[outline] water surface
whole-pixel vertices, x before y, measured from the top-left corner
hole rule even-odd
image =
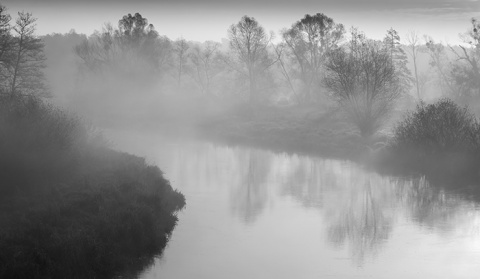
[[[251,148],[222,146],[207,142],[168,140],[158,135],[121,132],[111,132],[110,136],[118,148],[147,158],[148,162],[158,165],[174,187],[180,189],[186,196],[187,206],[179,215],[179,222],[163,254],[139,278],[211,279],[218,278],[243,279],[286,278],[447,278],[477,278],[480,274],[480,205],[432,187],[424,178],[406,179],[382,176],[371,172],[352,162],[270,152]]]

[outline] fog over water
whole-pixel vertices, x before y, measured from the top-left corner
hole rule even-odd
[[[267,279],[271,278],[470,279],[480,275],[480,0],[298,0],[175,0],[83,0],[4,0],[0,5],[0,278]]]
[[[112,132],[110,136],[119,148],[144,156],[152,163],[158,164],[175,185],[185,194],[188,201],[187,208],[179,214],[180,221],[164,253],[140,278],[366,278],[471,278],[480,272],[480,206],[475,203],[432,187],[424,178],[398,178],[378,175],[350,162],[272,152],[249,148],[226,146],[192,140],[178,141],[151,134],[146,135]]]

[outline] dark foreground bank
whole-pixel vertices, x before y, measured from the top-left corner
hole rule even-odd
[[[153,257],[161,253],[177,221],[176,212],[185,206],[185,197],[173,189],[157,167],[147,165],[144,159],[109,149],[107,143],[97,131],[59,110],[36,100],[2,100],[0,113],[0,278],[112,278],[127,274],[134,275],[150,263]]]

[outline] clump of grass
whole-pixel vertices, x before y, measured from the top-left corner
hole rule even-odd
[[[143,159],[109,149],[107,143],[100,135],[80,120],[36,99],[0,101],[0,190],[2,194],[0,198],[0,278],[110,278],[140,270],[151,261],[152,257],[161,253],[177,221],[176,212],[185,206],[185,197],[173,189],[157,167],[147,165]]]

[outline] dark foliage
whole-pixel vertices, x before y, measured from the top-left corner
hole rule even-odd
[[[147,165],[143,159],[109,149],[100,134],[62,111],[35,99],[8,99],[0,102],[0,218],[0,278],[113,278],[121,274],[138,272],[152,261],[153,256],[160,254],[177,221],[176,212],[185,206],[184,196],[173,189],[158,168]]]
[[[395,128],[393,141],[389,149],[390,161],[394,161],[398,164],[408,168],[435,176],[450,177],[468,176],[475,178],[478,174],[478,164],[480,157],[480,126],[476,119],[466,107],[462,108],[449,99],[442,99],[432,104],[419,103],[416,110],[408,114]]]
[[[466,107],[462,108],[449,99],[443,99],[433,104],[428,104],[422,103],[418,104],[416,110],[407,115],[403,121],[398,124],[394,131],[395,143],[395,148],[406,149],[414,149],[424,154],[429,155],[445,152],[464,152],[477,151],[476,134],[478,130],[478,124],[474,116],[470,113]]]

